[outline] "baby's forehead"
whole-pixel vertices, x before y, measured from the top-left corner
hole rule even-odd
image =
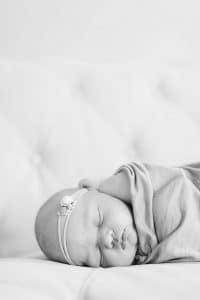
[[[81,199],[80,199],[83,204],[83,206],[87,207],[94,206],[106,206],[104,205],[111,207],[115,206],[115,199],[111,196],[107,194],[99,192],[96,190],[88,190],[88,192],[83,195]]]
[[[85,205],[89,205],[91,200],[93,202],[95,202],[93,203],[100,201],[98,200],[103,199],[108,196],[104,194],[97,191],[98,190],[92,189],[88,189],[88,191],[84,194],[81,196],[81,200],[85,202]]]

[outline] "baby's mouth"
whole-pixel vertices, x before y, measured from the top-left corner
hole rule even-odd
[[[135,247],[137,243],[137,237],[136,232],[132,231],[131,226],[129,226],[129,225],[125,227],[120,237],[120,243],[123,250],[125,250],[127,246],[128,243]]]

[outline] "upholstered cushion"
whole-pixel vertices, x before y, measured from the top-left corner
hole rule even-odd
[[[0,212],[1,220],[0,237],[1,241],[0,256],[21,255],[31,255],[39,250],[34,237],[34,219],[39,206],[54,192],[63,187],[75,186],[80,178],[87,176],[101,177],[110,175],[122,163],[138,159],[144,161],[166,164],[178,164],[185,163],[199,159],[200,148],[198,114],[194,112],[195,104],[198,112],[197,102],[193,98],[191,110],[197,119],[192,119],[192,114],[189,114],[181,99],[185,87],[181,90],[182,70],[178,69],[172,71],[161,65],[159,70],[154,67],[139,64],[131,65],[92,65],[66,62],[62,60],[53,63],[49,62],[43,66],[27,62],[0,60],[0,135],[1,139],[0,156],[1,165],[0,172],[1,183],[0,188]],[[188,80],[183,80],[185,86]]]
[[[91,64],[74,62],[72,63],[62,58],[52,58],[47,59],[45,64],[52,68],[59,75],[72,85],[74,93],[78,93],[82,102],[86,102],[98,112],[121,136],[125,138],[125,142],[129,149],[135,152],[135,157],[140,160],[163,164],[181,164],[196,160],[199,160],[200,146],[199,138],[200,122],[199,114],[200,108],[198,99],[200,94],[199,89],[199,82],[200,74],[198,67],[194,68],[189,66],[168,65],[164,63],[142,61],[134,62],[127,64],[114,63],[106,64]]]
[[[92,176],[101,177],[108,175],[123,162],[127,160],[123,140],[107,122],[101,118],[97,112],[88,104],[83,102],[76,96],[71,95],[69,85],[66,81],[58,80],[54,74],[39,66],[29,63],[23,63],[11,61],[0,61],[0,135],[1,139],[0,156],[0,176],[1,180],[0,189],[1,224],[0,231],[0,238],[1,242],[0,251],[0,256],[19,255],[29,255],[38,249],[35,241],[33,228],[35,215],[40,205],[54,192],[61,188],[76,186],[79,179],[88,175]]]

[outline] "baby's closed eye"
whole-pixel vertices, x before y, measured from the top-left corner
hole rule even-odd
[[[100,227],[103,223],[103,214],[100,208],[98,208],[98,213],[99,217],[98,226]]]

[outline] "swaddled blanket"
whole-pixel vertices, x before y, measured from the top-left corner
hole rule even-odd
[[[157,263],[175,261],[200,261],[200,163],[196,163],[180,167],[166,167],[155,165],[135,163],[131,163],[121,167],[118,171],[123,171],[127,173],[129,179],[130,187],[132,208],[138,237],[138,249],[136,259],[136,264],[151,263]]]

